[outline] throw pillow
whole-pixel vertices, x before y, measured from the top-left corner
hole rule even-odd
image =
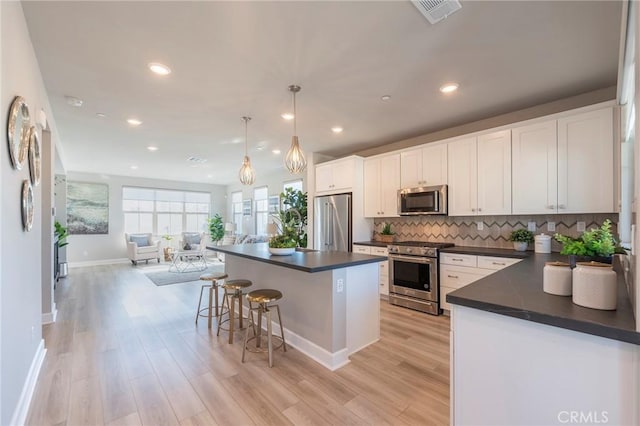
[[[129,238],[130,242],[132,242],[136,243],[138,247],[144,247],[149,246],[151,245],[149,239],[149,237],[145,235],[131,235]]]
[[[186,243],[188,243],[191,245],[196,244],[200,244],[201,240],[201,235],[198,233],[194,233],[192,234],[185,234],[184,238]]]

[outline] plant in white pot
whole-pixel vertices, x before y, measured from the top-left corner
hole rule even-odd
[[[517,251],[526,251],[529,243],[534,242],[534,236],[532,232],[525,229],[519,229],[511,232],[509,240],[513,242],[514,248]]]

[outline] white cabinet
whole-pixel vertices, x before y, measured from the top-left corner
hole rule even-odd
[[[386,156],[364,160],[364,200],[365,204],[364,209],[365,217],[391,217],[398,216],[397,207],[397,192],[400,187],[400,154],[394,154]]]
[[[451,292],[474,282],[499,270],[512,265],[520,261],[520,259],[486,256],[468,255],[449,253],[442,253],[440,260],[440,304],[442,309],[451,310],[451,306],[446,301],[446,295]]]
[[[530,125],[513,128],[513,214],[584,213],[603,213],[615,211],[614,201],[613,112],[611,108],[606,108]]]
[[[465,138],[449,143],[448,150],[449,216],[496,215],[511,214],[511,135],[509,129],[475,137]]]
[[[428,145],[422,148],[401,152],[401,188],[409,188],[423,186],[433,186],[447,184],[447,144],[439,144],[431,146]]]
[[[355,158],[346,158],[316,165],[315,189],[319,193],[335,193],[344,192],[352,189],[354,184]]]
[[[384,261],[379,263],[379,277],[380,295],[388,296],[389,290],[389,282],[388,261]],[[354,244],[352,247],[352,251],[355,253],[367,254],[388,257],[388,249],[385,247],[367,246]]]

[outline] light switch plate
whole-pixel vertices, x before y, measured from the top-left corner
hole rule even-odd
[[[484,223],[482,221],[478,221],[477,224],[477,229],[478,231],[482,231],[484,228]]]
[[[537,228],[536,223],[537,222],[529,221],[527,227],[530,232],[536,232]]]
[[[556,228],[555,223],[556,222],[549,221],[547,225],[547,231],[552,232],[554,232]]]
[[[584,232],[586,227],[585,226],[585,222],[583,221],[578,221],[576,225],[578,233],[579,232]]]

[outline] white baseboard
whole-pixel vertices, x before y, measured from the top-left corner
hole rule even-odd
[[[17,405],[12,417],[10,424],[13,425],[24,425],[25,423],[29,408],[34,392],[38,376],[46,354],[46,350],[44,346],[44,339],[42,339],[39,344],[32,362],[26,379]]]
[[[93,266],[109,265],[112,264],[130,263],[130,260],[127,258],[119,258],[115,259],[94,260],[90,261],[68,262],[69,268],[75,268]],[[153,261],[155,262],[155,258]]]
[[[52,312],[42,314],[42,324],[44,325],[48,324],[55,323],[57,315],[57,309],[55,303],[54,303],[52,308]]]

